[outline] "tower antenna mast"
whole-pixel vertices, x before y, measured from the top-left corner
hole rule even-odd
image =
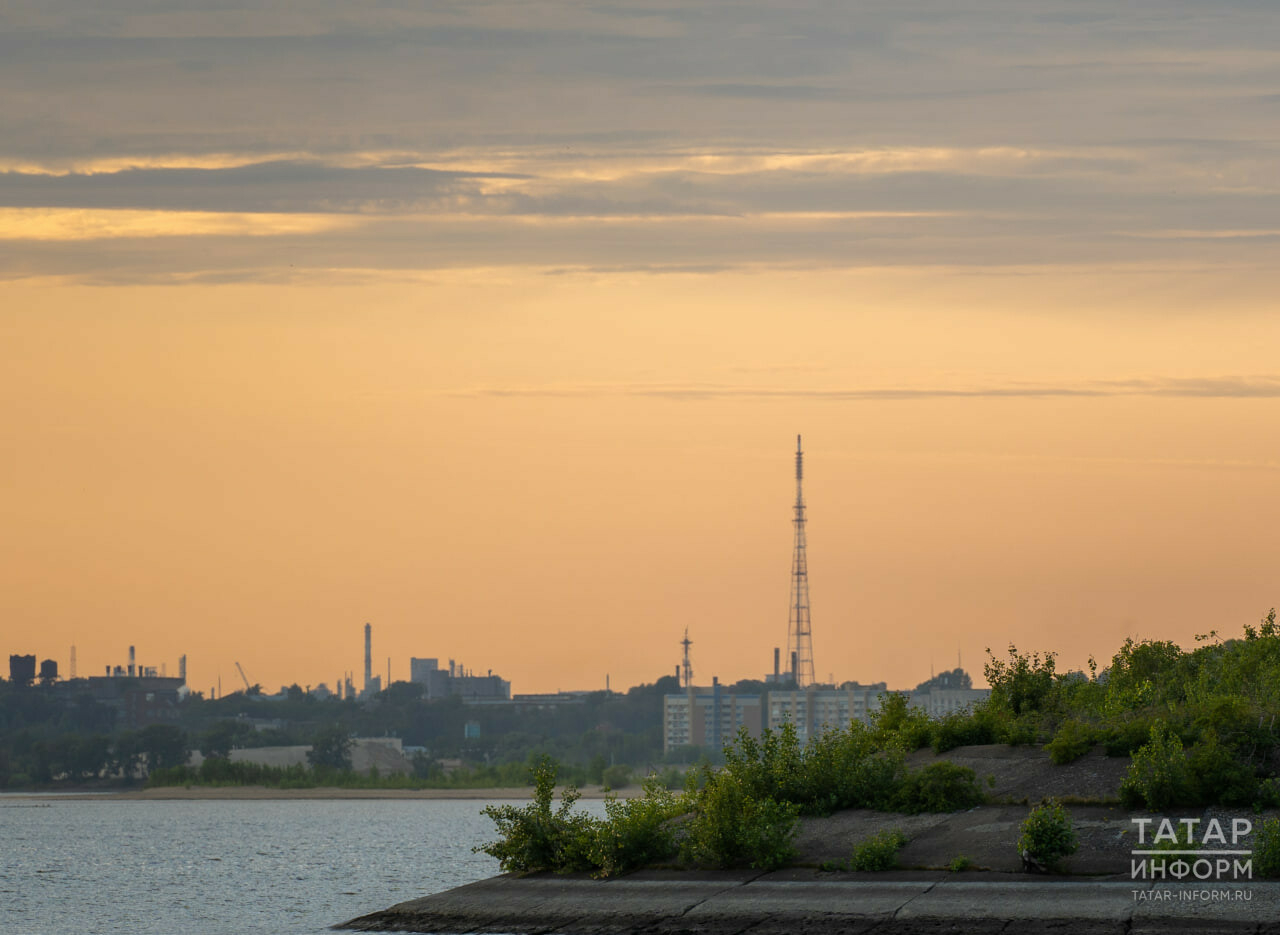
[[[789,608],[788,643],[789,658],[793,660],[794,672],[798,687],[805,688],[815,683],[809,600],[809,586],[807,568],[805,507],[802,490],[803,474],[803,454],[801,444],[801,436],[797,434],[797,446],[795,460],[796,494],[794,509],[794,546],[791,579],[791,592]]]
[[[689,649],[692,643],[688,636],[688,629],[686,626],[685,630],[684,639],[680,642],[684,650],[682,666],[682,676],[683,688],[687,689],[692,686],[692,667],[689,653]]]

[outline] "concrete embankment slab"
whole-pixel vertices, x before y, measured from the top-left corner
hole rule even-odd
[[[726,889],[738,888],[760,873],[747,873],[655,875],[607,881],[542,874],[498,877],[398,905],[347,923],[346,927],[366,931],[469,932],[546,932],[561,929],[584,933],[639,931],[681,916]]]
[[[777,874],[707,873],[668,874],[652,873],[605,881],[547,875],[496,878],[406,903],[352,921],[341,927],[366,931],[552,933],[634,935],[708,935],[875,932],[879,935],[902,935],[919,932],[1065,932],[1081,935],[1182,931],[1280,933],[1280,883],[1249,882],[1212,896],[1210,890],[1188,885],[1117,882],[940,880],[935,877],[890,880],[798,879],[794,872]]]
[[[1028,882],[944,881],[937,884],[919,898],[903,906],[895,917],[901,919],[938,918],[975,919],[998,917],[1005,919],[1103,921],[1122,923],[1133,914],[1132,886],[1125,884],[1085,882]]]

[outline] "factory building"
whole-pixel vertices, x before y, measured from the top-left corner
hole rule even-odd
[[[176,722],[179,716],[178,706],[188,693],[183,679],[154,676],[97,676],[86,679],[89,692],[95,700],[116,710],[119,726],[133,729],[156,723]]]
[[[485,675],[476,675],[451,659],[447,670],[438,667],[438,658],[415,658],[410,659],[410,681],[426,686],[424,696],[427,700],[438,700],[451,697],[460,697],[465,701],[483,700],[502,701],[511,701],[511,683],[490,671]]]
[[[158,723],[175,722],[179,716],[178,706],[190,693],[185,681],[186,657],[181,656],[179,667],[181,678],[166,677],[164,667],[146,666],[137,663],[135,646],[128,646],[128,666],[105,666],[104,675],[86,678],[89,691],[95,700],[115,709],[120,726],[132,729]]]
[[[439,671],[438,658],[424,658],[410,657],[410,682],[427,685],[431,673]]]

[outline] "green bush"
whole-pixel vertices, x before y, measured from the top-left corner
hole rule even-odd
[[[791,724],[786,724],[778,731],[766,730],[758,741],[741,730],[733,744],[725,748],[725,771],[737,779],[752,798],[795,803],[803,814],[828,814],[836,809],[856,807],[888,809],[902,773],[903,752],[894,744],[887,750],[879,749],[874,733],[858,723],[851,723],[847,729],[826,731],[802,747]]]
[[[897,865],[897,852],[908,842],[906,837],[898,828],[881,832],[855,846],[847,866],[850,871],[884,871],[894,869]]]
[[[1018,850],[1025,868],[1043,872],[1055,869],[1059,861],[1075,852],[1078,847],[1078,841],[1069,815],[1060,803],[1050,800],[1031,811],[1021,827],[1021,833],[1017,843]]]
[[[172,786],[187,786],[199,780],[200,773],[198,769],[188,766],[176,766],[162,769],[153,770],[149,775],[145,784],[147,787]]]
[[[948,870],[953,873],[965,871],[972,868],[973,864],[972,860],[967,856],[963,855],[959,855],[952,859],[948,865]]]
[[[944,761],[930,764],[921,770],[909,773],[902,781],[895,799],[896,810],[910,813],[929,812],[949,812],[973,807],[983,802],[985,797],[976,781],[976,776],[973,769]]]
[[[1052,740],[1046,747],[1052,762],[1058,765],[1064,765],[1078,759],[1089,751],[1096,741],[1095,731],[1088,725],[1076,719],[1070,719],[1063,722]]]
[[[1015,746],[1035,744],[1041,742],[1044,717],[1036,711],[1030,711],[1025,714],[1017,716],[1005,715],[996,719],[994,734],[995,741]]]
[[[757,797],[751,794],[742,780],[726,769],[719,772],[707,771],[706,784],[695,799],[692,816],[684,826],[686,832],[680,848],[686,858],[697,864],[724,868],[746,866],[762,869],[775,869],[788,863],[794,856],[793,840],[796,832],[799,806],[791,802],[781,802],[768,797]]]
[[[1217,695],[1200,699],[1193,709],[1194,715],[1191,724],[1202,740],[1212,737],[1236,749],[1247,750],[1260,745],[1270,745],[1271,738],[1269,730],[1261,729],[1259,723],[1261,712],[1243,698]]]
[[[1230,747],[1221,744],[1211,734],[1208,739],[1194,744],[1187,752],[1186,764],[1191,797],[1196,804],[1249,805],[1256,799],[1259,784],[1252,766],[1240,760]]]
[[[890,807],[893,791],[902,779],[904,755],[899,747],[892,746],[887,750],[878,749],[871,731],[856,722],[843,730],[829,730],[811,741],[803,753],[802,764],[807,780],[801,791],[802,798],[798,800],[803,814],[826,814],[838,809],[859,807],[884,809]]]
[[[1192,801],[1195,797],[1190,786],[1187,763],[1181,739],[1161,721],[1152,725],[1148,742],[1133,754],[1129,769],[1121,783],[1120,794],[1122,804],[1129,808],[1142,807],[1157,811]]]
[[[804,768],[804,749],[792,724],[785,722],[779,730],[765,729],[759,739],[751,737],[745,729],[740,729],[733,742],[724,748],[725,771],[733,776],[743,787],[746,794],[757,799],[769,798],[799,803],[808,802],[816,795],[809,771]],[[699,770],[701,776],[711,776],[707,770]]]
[[[1112,715],[1159,705],[1167,709],[1172,705],[1180,706],[1185,699],[1188,680],[1183,676],[1184,656],[1180,647],[1170,641],[1148,641],[1136,642],[1130,637],[1113,657],[1108,673],[1104,711]]]
[[[1107,756],[1112,757],[1131,756],[1149,741],[1152,727],[1158,722],[1145,716],[1109,724],[1103,739]]]
[[[939,719],[933,725],[930,744],[935,753],[942,753],[963,746],[995,743],[996,733],[992,720],[983,709],[971,712],[954,712]]]
[[[880,707],[870,715],[873,737],[879,747],[896,746],[908,752],[930,745],[934,728],[924,709],[910,707],[907,695],[899,692],[888,692],[880,696]]]
[[[667,789],[661,777],[655,774],[644,779],[644,797],[623,800],[613,797],[605,800],[606,819],[597,825],[589,854],[598,876],[606,877],[669,860],[677,854],[677,844],[673,819],[687,809],[684,799]]]
[[[1263,780],[1256,786],[1254,807],[1257,811],[1273,808],[1280,808],[1280,779],[1272,777]]]
[[[501,839],[472,849],[499,859],[503,872],[530,872],[544,870],[562,872],[593,869],[591,853],[598,831],[598,822],[589,816],[571,813],[578,796],[576,789],[567,788],[562,795],[561,806],[553,812],[551,808],[558,767],[550,757],[544,755],[533,770],[534,794],[531,804],[518,808],[512,805],[488,806],[481,812],[495,821]]]
[[[988,649],[988,660],[983,669],[992,690],[986,706],[993,712],[1011,714],[1016,717],[1028,713],[1045,711],[1048,707],[1054,687],[1056,654],[1051,652],[1026,654],[1019,653],[1012,643],[1008,648],[1008,661],[999,659]]]
[[[1280,877],[1280,819],[1270,818],[1260,823],[1255,831],[1253,839],[1253,855],[1254,869],[1263,877]]]

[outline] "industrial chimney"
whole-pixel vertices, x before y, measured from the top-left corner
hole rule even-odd
[[[128,673],[129,677],[135,677],[135,646],[129,646],[128,659]]]
[[[364,630],[365,645],[364,666],[364,688],[365,692],[369,692],[372,677],[371,636],[371,624],[366,623]]]
[[[179,657],[179,677],[185,685],[187,676],[186,667],[187,669],[187,656],[184,654]]]

